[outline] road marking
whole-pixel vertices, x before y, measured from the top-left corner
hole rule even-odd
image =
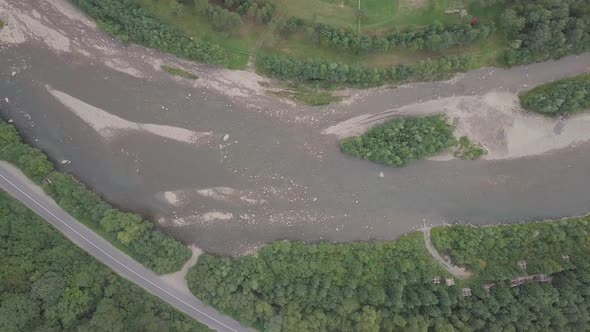
[[[109,254],[91,241],[72,227],[30,196],[25,192],[4,176],[0,173],[0,177],[24,195],[30,200],[44,210],[71,230],[77,235],[86,241],[91,245],[111,259],[129,271],[153,286],[157,288],[178,301],[184,304],[190,308],[217,323],[233,332],[238,332],[238,331],[228,326],[198,309],[164,289],[127,266]]]

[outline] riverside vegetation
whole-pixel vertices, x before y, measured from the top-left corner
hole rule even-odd
[[[483,156],[487,151],[480,145],[472,142],[464,136],[457,141],[453,135],[454,128],[443,115],[433,115],[425,117],[411,117],[395,119],[373,128],[361,136],[346,138],[341,141],[341,150],[345,153],[361,158],[397,167],[404,166],[411,161],[422,159],[453,148],[455,157],[463,159],[477,159]]]
[[[556,58],[590,50],[590,2],[577,0],[464,0],[453,3],[453,8],[444,0],[428,0],[425,5],[410,9],[403,6],[403,1],[369,0],[361,2],[361,11],[356,10],[356,3],[349,1],[305,0],[305,5],[293,0],[284,1],[279,7],[274,0],[228,0],[218,1],[196,0],[71,0],[109,32],[123,39],[170,52],[183,57],[234,68],[245,68],[251,56],[256,58],[254,62],[259,71],[273,77],[315,84],[367,86],[442,78],[459,71],[464,71],[486,65],[516,65]],[[463,8],[468,12],[466,18],[456,14],[445,14],[446,9]]]
[[[31,331],[166,331],[204,332],[211,330],[174,309],[159,299],[146,293],[143,289],[118,276],[79,249],[31,211],[0,190],[0,331],[8,332]]]
[[[136,214],[122,212],[114,208],[71,176],[53,170],[53,165],[40,150],[23,143],[15,127],[0,120],[0,159],[10,162],[36,183],[42,186],[45,192],[50,196],[68,213],[144,265],[157,273],[169,273],[178,271],[191,256],[190,249],[169,236],[153,228],[153,224]]]
[[[585,74],[574,77],[559,80],[539,86],[529,91],[520,94],[520,100],[523,108],[548,116],[557,116],[570,115],[582,111],[590,109],[590,74]]]
[[[455,285],[447,286],[444,278],[450,278],[427,252],[422,234],[416,233],[409,234],[394,242],[382,242],[335,244],[325,242],[316,244],[281,241],[262,247],[256,254],[233,259],[204,254],[190,271],[187,277],[191,291],[201,299],[224,312],[265,331],[542,331],[585,331],[590,323],[590,249],[588,241],[590,226],[589,218],[575,218],[554,222],[476,228],[463,226],[435,228],[431,232],[437,249],[476,272],[469,280],[455,280]],[[510,288],[510,278],[531,273],[543,273],[553,277],[550,283],[533,282]],[[526,271],[518,267],[519,260],[527,260]],[[483,287],[487,282],[495,284],[488,292]],[[464,297],[463,288],[469,288],[473,294]],[[441,279],[440,285],[433,282],[437,276]],[[569,255],[569,260],[563,259],[562,255]]]

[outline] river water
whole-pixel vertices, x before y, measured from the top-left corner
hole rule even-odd
[[[281,103],[264,103],[260,112],[254,112],[247,102],[205,88],[193,87],[165,77],[135,78],[78,54],[56,53],[39,42],[31,41],[20,45],[2,48],[0,55],[0,104],[2,117],[13,121],[29,142],[42,149],[56,162],[66,159],[72,163],[58,168],[76,176],[116,206],[138,212],[160,221],[159,227],[183,241],[217,253],[235,254],[247,251],[263,243],[283,239],[313,241],[391,240],[424,224],[462,223],[483,224],[526,221],[583,214],[590,210],[590,144],[584,143],[535,157],[492,161],[420,161],[398,170],[347,157],[339,152],[336,138],[320,134],[327,123],[366,109],[382,111],[394,104],[412,103],[433,88],[440,95],[494,88],[509,83],[503,75],[495,84],[488,80],[480,86],[466,83],[481,74],[475,72],[448,90],[436,89],[436,84],[413,87],[411,92],[392,98],[401,92],[382,91],[375,97],[350,105],[313,109],[309,112],[336,114],[323,125],[284,120],[270,115],[270,109],[283,107]],[[50,94],[49,87],[131,122],[167,125],[213,134],[205,145],[188,144],[137,131],[122,132],[110,139],[105,138]],[[168,190],[183,196],[183,202],[175,205],[163,198]],[[217,197],[196,192],[221,187],[229,193]],[[573,59],[567,73],[589,64]],[[552,76],[553,66],[543,75]]]

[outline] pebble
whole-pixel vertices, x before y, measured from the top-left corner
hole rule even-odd
[[[314,197],[313,200],[314,202],[317,201],[317,197]]]
[[[225,134],[223,138],[223,140],[224,142],[228,140],[229,138],[229,134]]]

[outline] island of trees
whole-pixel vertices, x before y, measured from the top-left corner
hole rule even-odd
[[[520,95],[521,104],[525,109],[549,116],[565,116],[590,109],[590,74],[584,74],[575,77],[559,80],[539,86]]]
[[[455,157],[465,159],[477,159],[488,153],[481,145],[471,142],[465,135],[458,140],[453,135],[454,128],[443,115],[433,115],[425,117],[409,117],[394,119],[371,129],[363,135],[348,138],[341,140],[341,150],[345,153],[361,158],[397,167],[404,166],[411,161],[425,158],[452,149]]]

